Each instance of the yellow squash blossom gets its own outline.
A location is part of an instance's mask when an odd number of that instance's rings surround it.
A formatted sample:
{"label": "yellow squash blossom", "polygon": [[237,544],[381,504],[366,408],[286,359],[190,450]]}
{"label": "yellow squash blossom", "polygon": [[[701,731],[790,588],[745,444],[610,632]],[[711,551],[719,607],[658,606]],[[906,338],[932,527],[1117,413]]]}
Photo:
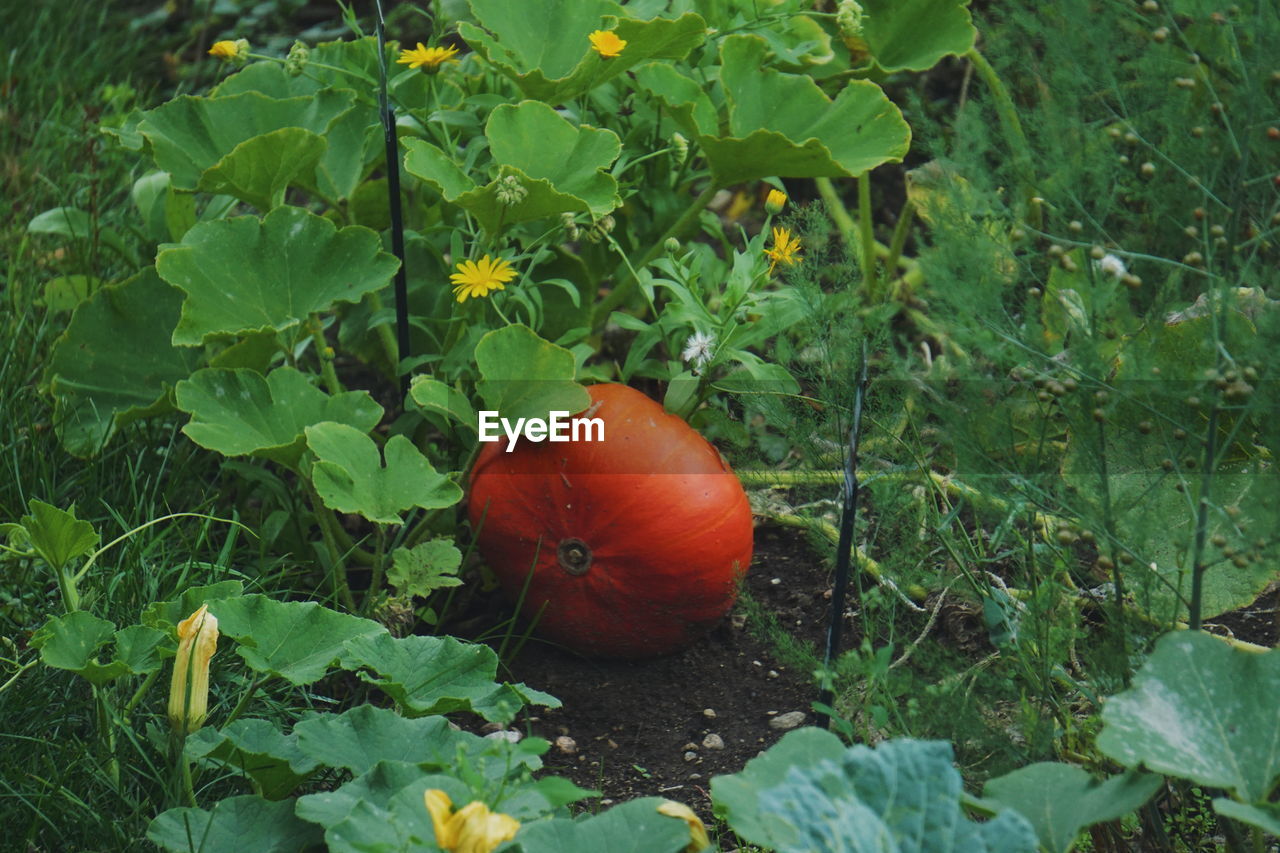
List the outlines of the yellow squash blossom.
{"label": "yellow squash blossom", "polygon": [[613,31],[596,30],[589,34],[589,39],[592,47],[602,58],[614,58],[620,55],[621,51],[626,47],[628,41],[620,39]]}
{"label": "yellow squash blossom", "polygon": [[208,55],[213,56],[221,60],[242,64],[249,58],[250,45],[247,39],[242,38],[235,40],[222,40],[214,43],[208,51]]}
{"label": "yellow squash blossom", "polygon": [[661,814],[683,820],[689,825],[691,841],[684,849],[685,853],[698,853],[712,845],[704,824],[688,806],[672,800],[666,800],[656,810]]}
{"label": "yellow squash blossom", "polygon": [[464,261],[456,265],[457,272],[449,276],[454,285],[453,292],[460,304],[468,298],[478,298],[487,296],[492,291],[504,289],[506,283],[512,280],[516,275],[515,271],[505,259],[492,259],[486,254],[479,262]]}
{"label": "yellow squash blossom", "polygon": [[450,797],[443,790],[429,788],[424,795],[425,806],[431,818],[437,843],[446,853],[490,853],[501,844],[514,838],[520,827],[520,823],[508,815],[490,812],[486,804],[475,800],[454,813]]}
{"label": "yellow squash blossom", "polygon": [[207,605],[202,605],[198,610],[177,626],[179,643],[175,659],[168,706],[168,717],[174,729],[184,735],[200,728],[207,716],[208,704],[210,661],[215,652],[219,634],[217,618],[208,613]]}
{"label": "yellow squash blossom", "polygon": [[789,266],[794,266],[802,260],[799,254],[800,246],[799,238],[792,237],[788,229],[783,227],[774,227],[772,231],[773,241],[773,247],[765,251],[766,256],[770,259],[769,273],[772,274],[777,264],[781,262]]}
{"label": "yellow squash blossom", "polygon": [[455,56],[458,52],[457,48],[450,46],[429,48],[418,42],[415,50],[402,49],[397,64],[407,64],[412,70],[421,67],[429,73],[437,71],[442,64],[448,61],[456,61]]}

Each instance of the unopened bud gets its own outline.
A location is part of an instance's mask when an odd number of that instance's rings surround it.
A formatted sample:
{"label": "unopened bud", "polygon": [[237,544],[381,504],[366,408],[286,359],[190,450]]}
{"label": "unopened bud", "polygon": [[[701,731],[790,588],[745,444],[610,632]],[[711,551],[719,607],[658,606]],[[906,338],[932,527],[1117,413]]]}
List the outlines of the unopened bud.
{"label": "unopened bud", "polygon": [[775,189],[771,189],[766,198],[765,205],[765,209],[767,213],[775,215],[781,212],[787,201],[787,197],[785,193]]}

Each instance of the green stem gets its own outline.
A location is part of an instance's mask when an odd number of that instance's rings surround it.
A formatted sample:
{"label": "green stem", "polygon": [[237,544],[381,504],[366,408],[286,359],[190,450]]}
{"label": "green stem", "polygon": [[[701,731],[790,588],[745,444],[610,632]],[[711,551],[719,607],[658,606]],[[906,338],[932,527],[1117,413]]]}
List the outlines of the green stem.
{"label": "green stem", "polygon": [[[1019,180],[1023,183],[1024,195],[1028,201],[1033,193],[1034,181],[1030,148],[1011,96],[995,70],[975,46],[964,55],[971,63],[990,91],[994,99],[997,116],[1011,150]],[[1041,211],[1037,205],[1028,205],[1028,214],[1038,226]]]}
{"label": "green stem", "polygon": [[859,231],[861,247],[860,256],[864,288],[868,303],[876,305],[880,300],[872,217],[870,183],[870,172],[869,170],[857,178],[859,209]]}
{"label": "green stem", "polygon": [[[324,335],[323,326],[318,314],[313,312],[309,317],[308,326],[317,355],[320,361],[322,376],[330,394],[339,394],[343,390],[334,366],[334,354]],[[398,369],[398,359],[396,363]]]}
{"label": "green stem", "polygon": [[908,198],[904,203],[902,208],[892,236],[888,255],[885,261],[886,275],[892,276],[901,258],[903,249],[915,215],[915,204]]}
{"label": "green stem", "polygon": [[76,583],[76,576],[72,574],[70,570],[65,568],[59,568],[55,573],[66,613],[78,610],[80,605],[80,598]]}
{"label": "green stem", "polygon": [[330,564],[330,577],[331,587],[336,599],[351,613],[356,612],[355,602],[347,580],[346,571],[343,562],[344,556],[336,544],[333,528],[339,526],[332,512],[324,506],[313,486],[308,482],[308,495],[319,526],[322,538],[329,552]]}
{"label": "green stem", "polygon": [[127,721],[132,712],[157,679],[161,670],[152,671],[135,692],[123,709],[121,716]]}
{"label": "green stem", "polygon": [[180,744],[179,748],[178,761],[180,766],[183,792],[189,806],[193,808],[198,808],[198,804],[195,796],[193,779],[191,771],[190,762],[185,758],[185,753]]}
{"label": "green stem", "polygon": [[93,691],[100,735],[104,741],[107,759],[106,763],[108,776],[114,788],[118,790],[120,786],[120,773],[119,762],[115,754],[116,748],[115,729],[101,687],[94,686]]}
{"label": "green stem", "polygon": [[1194,546],[1192,583],[1188,623],[1191,630],[1199,630],[1201,626],[1201,604],[1204,573],[1207,569],[1204,558],[1208,525],[1208,511],[1213,479],[1213,471],[1215,465],[1218,409],[1215,405],[1210,411],[1203,466],[1202,484],[1199,495]]}
{"label": "green stem", "polygon": [[261,683],[259,679],[255,676],[238,702],[222,725],[224,729],[237,719],[241,715],[248,705]]}
{"label": "green stem", "polygon": [[828,212],[851,254],[860,259],[862,248],[855,236],[857,232],[857,226],[839,196],[830,178],[821,177],[815,179],[816,186]]}
{"label": "green stem", "polygon": [[[672,225],[647,249],[638,262],[632,265],[635,270],[642,270],[662,252],[665,243],[668,238],[681,236],[698,217],[711,201],[720,188],[714,181],[710,181],[704,190]],[[594,313],[592,326],[597,329],[603,326],[614,309],[625,303],[639,282],[634,274],[629,275],[611,290],[597,307]]]}
{"label": "green stem", "polygon": [[385,571],[384,563],[386,556],[386,531],[384,525],[378,524],[376,528],[375,536],[376,546],[374,562],[372,568],[370,585],[366,593],[363,605],[365,612],[369,611],[375,604],[382,587]]}
{"label": "green stem", "polygon": [[[389,323],[380,323],[376,328],[376,333],[385,355],[393,370],[393,374],[398,375],[399,369],[399,360],[398,345],[395,336]],[[371,312],[376,315],[381,313],[384,308],[379,294],[375,292],[367,295]]]}

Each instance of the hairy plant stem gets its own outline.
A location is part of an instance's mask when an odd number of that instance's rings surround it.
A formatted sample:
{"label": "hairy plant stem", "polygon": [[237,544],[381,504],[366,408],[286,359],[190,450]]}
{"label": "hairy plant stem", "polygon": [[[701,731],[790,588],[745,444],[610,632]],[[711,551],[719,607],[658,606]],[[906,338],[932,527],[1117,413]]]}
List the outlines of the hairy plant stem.
{"label": "hairy plant stem", "polygon": [[[714,181],[709,181],[707,186],[676,221],[660,236],[653,242],[636,263],[631,265],[634,270],[642,270],[662,252],[665,243],[668,238],[681,236],[696,220],[711,201],[720,188]],[[593,314],[592,329],[601,329],[614,309],[624,304],[638,284],[636,274],[629,274],[606,295]]]}
{"label": "hairy plant stem", "polygon": [[[1022,184],[1024,199],[1029,202],[1034,193],[1033,160],[1028,142],[1010,94],[996,71],[975,46],[962,57],[968,59],[992,94],[998,118],[1013,156],[1015,169]],[[1041,209],[1038,205],[1028,203],[1028,218],[1038,228],[1041,218]]]}
{"label": "hairy plant stem", "polygon": [[892,276],[900,258],[915,215],[915,204],[908,198],[901,208],[892,236],[887,257],[885,261],[885,271],[887,276]]}
{"label": "hairy plant stem", "polygon": [[343,561],[344,555],[337,545],[334,528],[340,526],[332,511],[325,507],[313,485],[307,482],[307,493],[318,523],[323,541],[329,553],[330,563],[330,581],[332,591],[338,601],[351,613],[356,613],[356,604],[348,582]]}
{"label": "hairy plant stem", "polygon": [[1204,555],[1208,524],[1208,515],[1216,453],[1217,422],[1219,411],[1216,405],[1210,409],[1200,490],[1197,508],[1197,516],[1192,564],[1192,584],[1189,607],[1188,625],[1193,630],[1200,630],[1201,624],[1203,578],[1207,567],[1204,561]]}
{"label": "hairy plant stem", "polygon": [[318,314],[313,312],[308,318],[308,328],[320,363],[322,376],[330,394],[338,394],[343,390],[335,370],[333,353],[324,335],[323,325]]}
{"label": "hairy plant stem", "polygon": [[375,606],[378,595],[381,591],[385,574],[385,566],[387,538],[385,525],[377,524],[375,528],[375,556],[371,573],[370,585],[365,595],[363,603],[363,612],[367,614]]}
{"label": "hairy plant stem", "polygon": [[874,233],[873,229],[870,184],[870,169],[857,178],[859,210],[859,218],[858,222],[861,248],[860,257],[864,291],[869,304],[876,304],[880,302],[880,290],[877,271]]}
{"label": "hairy plant stem", "polygon": [[120,789],[120,768],[118,759],[116,755],[116,734],[114,724],[109,711],[106,698],[101,687],[95,685],[92,689],[99,730],[106,752],[106,768],[108,777],[116,790]]}
{"label": "hairy plant stem", "polygon": [[132,712],[157,679],[161,670],[155,670],[149,674],[124,707],[121,712],[122,718],[127,722]]}

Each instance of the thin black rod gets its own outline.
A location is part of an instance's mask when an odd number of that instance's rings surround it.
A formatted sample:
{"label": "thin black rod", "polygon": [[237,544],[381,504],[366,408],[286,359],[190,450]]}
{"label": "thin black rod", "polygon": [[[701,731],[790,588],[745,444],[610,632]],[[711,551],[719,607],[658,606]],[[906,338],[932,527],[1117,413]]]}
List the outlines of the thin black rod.
{"label": "thin black rod", "polygon": [[[840,648],[842,635],[844,607],[850,577],[851,558],[859,491],[857,468],[863,402],[867,380],[868,362],[866,343],[864,338],[862,349],[862,364],[854,395],[853,419],[850,431],[842,488],[842,506],[836,558],[835,581],[832,596],[832,605],[824,657],[824,669],[828,671]],[[820,702],[828,708],[833,708],[834,692],[829,681],[820,698]],[[823,728],[830,728],[830,715],[821,714]]]}
{"label": "thin black rod", "polygon": [[399,261],[394,283],[398,353],[398,364],[393,366],[399,376],[402,397],[408,394],[409,376],[400,373],[400,367],[410,355],[410,331],[408,310],[407,279],[400,186],[399,156],[394,113],[388,94],[387,85],[388,76],[384,28],[384,16],[380,0],[375,0],[376,14],[376,33],[380,78],[379,103],[385,138],[389,210],[391,223],[392,251]]}

